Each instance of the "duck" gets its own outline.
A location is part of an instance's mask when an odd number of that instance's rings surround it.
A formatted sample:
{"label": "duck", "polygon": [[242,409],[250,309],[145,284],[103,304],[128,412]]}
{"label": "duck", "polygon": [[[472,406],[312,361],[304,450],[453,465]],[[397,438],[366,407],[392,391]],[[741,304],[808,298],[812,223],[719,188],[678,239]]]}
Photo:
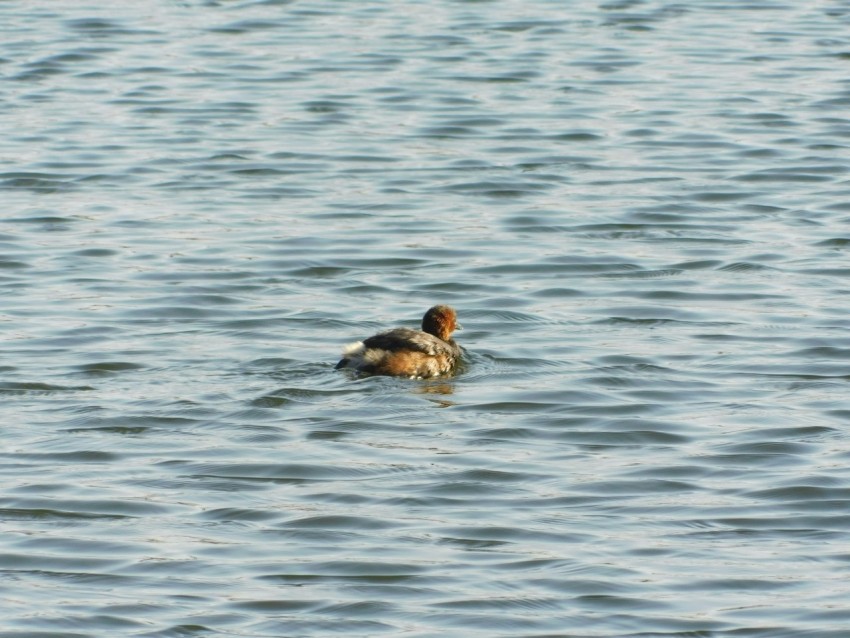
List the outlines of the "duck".
{"label": "duck", "polygon": [[336,364],[335,369],[347,369],[368,375],[380,375],[423,379],[450,376],[455,372],[461,360],[461,347],[450,337],[454,331],[461,329],[455,309],[446,305],[434,305],[424,314],[420,330],[400,327],[381,332],[366,339],[350,344],[344,348],[341,360]]}

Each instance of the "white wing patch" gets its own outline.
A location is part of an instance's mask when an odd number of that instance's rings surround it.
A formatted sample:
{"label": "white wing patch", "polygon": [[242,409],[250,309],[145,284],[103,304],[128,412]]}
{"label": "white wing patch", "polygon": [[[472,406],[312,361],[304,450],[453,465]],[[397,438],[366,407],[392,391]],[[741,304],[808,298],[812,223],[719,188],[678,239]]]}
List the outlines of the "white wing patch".
{"label": "white wing patch", "polygon": [[343,358],[350,358],[360,356],[364,353],[365,347],[362,341],[358,341],[346,345],[343,349]]}

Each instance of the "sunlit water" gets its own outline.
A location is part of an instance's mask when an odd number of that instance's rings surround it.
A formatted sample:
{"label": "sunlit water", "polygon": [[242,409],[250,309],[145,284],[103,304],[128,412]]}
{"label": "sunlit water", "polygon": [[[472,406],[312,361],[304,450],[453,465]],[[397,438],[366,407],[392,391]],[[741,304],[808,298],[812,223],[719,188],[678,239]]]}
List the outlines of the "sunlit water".
{"label": "sunlit water", "polygon": [[[0,637],[271,636],[836,638],[850,636],[850,261],[850,2],[840,0],[732,2],[493,0],[48,2],[0,2],[0,285],[2,457],[0,499]],[[468,365],[455,379],[427,382],[382,378],[353,379],[332,369],[343,344],[395,325],[414,325],[433,303],[451,303],[459,312]]]}

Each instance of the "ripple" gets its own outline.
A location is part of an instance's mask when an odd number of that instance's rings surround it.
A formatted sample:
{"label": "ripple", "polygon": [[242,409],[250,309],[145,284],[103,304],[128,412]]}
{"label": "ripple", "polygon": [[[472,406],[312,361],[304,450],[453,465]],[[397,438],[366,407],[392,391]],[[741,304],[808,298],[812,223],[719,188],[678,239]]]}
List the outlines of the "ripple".
{"label": "ripple", "polygon": [[36,193],[51,193],[68,191],[74,188],[73,178],[58,174],[30,172],[6,172],[0,174],[0,189],[9,190],[18,189],[32,191]]}
{"label": "ripple", "polygon": [[86,391],[91,391],[95,389],[90,386],[64,386],[35,382],[2,382],[0,385],[0,394],[15,395],[43,395],[59,393]]}
{"label": "ripple", "polygon": [[334,529],[357,530],[378,530],[396,527],[393,524],[378,520],[360,516],[317,516],[288,521],[285,525],[289,527],[308,529],[330,530]]}
{"label": "ripple", "polygon": [[342,467],[325,467],[321,465],[297,464],[203,464],[180,461],[168,461],[163,465],[180,471],[183,475],[198,478],[222,478],[255,481],[285,481],[290,482],[364,479],[376,475],[383,475],[387,470],[365,466],[360,468],[354,466]]}
{"label": "ripple", "polygon": [[76,369],[82,373],[93,376],[100,376],[144,369],[145,366],[133,362],[115,361],[107,361],[105,362],[90,363],[77,365]]}

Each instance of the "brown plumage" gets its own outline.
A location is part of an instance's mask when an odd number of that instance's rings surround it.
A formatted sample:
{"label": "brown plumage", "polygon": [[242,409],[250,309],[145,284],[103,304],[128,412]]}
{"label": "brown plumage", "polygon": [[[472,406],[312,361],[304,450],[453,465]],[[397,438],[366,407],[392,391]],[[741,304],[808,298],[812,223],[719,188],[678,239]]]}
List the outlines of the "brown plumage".
{"label": "brown plumage", "polygon": [[406,328],[397,328],[385,331],[346,347],[342,358],[336,366],[337,369],[346,368],[367,374],[426,378],[450,375],[456,368],[461,358],[461,349],[450,336],[459,327],[454,309],[445,305],[438,305],[429,309],[423,317],[421,330]]}

